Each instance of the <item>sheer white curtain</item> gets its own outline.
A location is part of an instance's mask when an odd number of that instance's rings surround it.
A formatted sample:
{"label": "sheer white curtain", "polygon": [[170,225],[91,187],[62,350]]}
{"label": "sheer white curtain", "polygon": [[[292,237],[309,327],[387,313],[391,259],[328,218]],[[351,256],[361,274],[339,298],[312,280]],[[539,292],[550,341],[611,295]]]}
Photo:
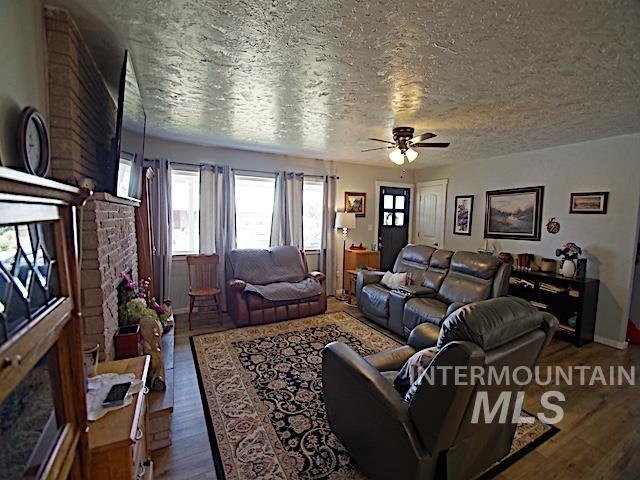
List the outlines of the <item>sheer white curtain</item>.
{"label": "sheer white curtain", "polygon": [[226,253],[235,248],[236,242],[235,207],[235,198],[233,180],[233,175],[229,166],[203,165],[200,169],[200,252],[204,254],[216,253],[220,256],[219,273],[222,293],[221,297],[223,309],[226,310],[226,290],[225,265]]}
{"label": "sheer white curtain", "polygon": [[303,194],[304,176],[302,173],[282,172],[277,173],[274,199],[274,203],[272,219],[270,246],[291,245],[303,249]]}
{"label": "sheer white curtain", "polygon": [[154,289],[161,301],[170,297],[171,262],[172,258],[172,219],[171,196],[171,165],[167,159],[145,160],[145,166],[153,167],[154,173],[150,183],[150,207],[151,225],[154,241],[153,255],[154,283]]}
{"label": "sheer white curtain", "polygon": [[336,205],[337,177],[333,176],[325,176],[323,223],[322,227],[321,256],[319,264],[323,273],[326,275],[326,287],[327,295],[335,295],[336,289],[336,281],[337,270],[334,223],[335,219]]}
{"label": "sheer white curtain", "polygon": [[217,204],[215,197],[217,178],[216,167],[213,165],[202,165],[200,168],[200,215],[199,225],[200,239],[200,253],[208,255],[215,253],[216,212],[215,212]]}

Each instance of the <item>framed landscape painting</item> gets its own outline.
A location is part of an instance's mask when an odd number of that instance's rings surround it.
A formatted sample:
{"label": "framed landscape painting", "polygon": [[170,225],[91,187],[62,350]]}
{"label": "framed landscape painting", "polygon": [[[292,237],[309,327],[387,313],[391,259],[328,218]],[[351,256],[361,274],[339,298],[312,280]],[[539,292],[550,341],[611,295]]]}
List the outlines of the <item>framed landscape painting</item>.
{"label": "framed landscape painting", "polygon": [[345,212],[354,213],[356,214],[356,217],[364,217],[366,214],[366,193],[352,192],[345,192]]}
{"label": "framed landscape painting", "polygon": [[455,196],[454,232],[452,233],[459,235],[471,235],[471,230],[474,195],[467,195],[463,196]]}
{"label": "framed landscape painting", "polygon": [[535,241],[540,241],[544,186],[522,188],[505,190],[486,191],[485,238],[530,240]]}
{"label": "framed landscape painting", "polygon": [[590,192],[588,193],[571,193],[570,213],[595,214],[606,214],[607,212],[608,200],[609,192]]}

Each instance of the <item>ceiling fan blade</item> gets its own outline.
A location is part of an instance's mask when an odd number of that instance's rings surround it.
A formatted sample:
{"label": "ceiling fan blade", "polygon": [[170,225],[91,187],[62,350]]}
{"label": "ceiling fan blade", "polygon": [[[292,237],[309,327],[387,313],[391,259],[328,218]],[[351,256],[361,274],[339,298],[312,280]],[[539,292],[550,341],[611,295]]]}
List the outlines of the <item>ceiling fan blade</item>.
{"label": "ceiling fan blade", "polygon": [[445,142],[437,143],[439,142],[435,142],[433,143],[415,143],[411,146],[413,147],[428,148],[447,148],[450,144],[449,142]]}
{"label": "ceiling fan blade", "polygon": [[410,142],[414,143],[421,142],[428,139],[433,138],[437,136],[436,134],[429,132],[427,132],[420,135],[414,137],[409,140]]}
{"label": "ceiling fan blade", "polygon": [[367,152],[372,151],[386,149],[390,149],[395,147],[389,146],[387,147],[381,147],[369,149],[363,150],[360,152]]}
{"label": "ceiling fan blade", "polygon": [[395,145],[395,143],[387,140],[385,140],[374,138],[368,138],[368,140],[377,141],[387,143],[393,145]]}

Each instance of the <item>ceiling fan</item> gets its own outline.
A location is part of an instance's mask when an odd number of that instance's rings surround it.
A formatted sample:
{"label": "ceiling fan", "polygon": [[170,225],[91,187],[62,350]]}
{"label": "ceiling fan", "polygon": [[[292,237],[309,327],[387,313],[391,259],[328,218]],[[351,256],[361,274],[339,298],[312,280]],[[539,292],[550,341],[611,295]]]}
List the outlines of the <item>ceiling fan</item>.
{"label": "ceiling fan", "polygon": [[428,132],[414,137],[414,128],[410,127],[396,127],[392,130],[394,142],[375,138],[368,138],[368,140],[381,142],[389,144],[388,146],[363,150],[363,152],[385,149],[393,149],[389,154],[390,161],[402,166],[406,162],[411,163],[417,158],[418,153],[414,148],[446,148],[451,144],[447,142],[439,142],[426,143],[423,141],[436,137],[436,134]]}

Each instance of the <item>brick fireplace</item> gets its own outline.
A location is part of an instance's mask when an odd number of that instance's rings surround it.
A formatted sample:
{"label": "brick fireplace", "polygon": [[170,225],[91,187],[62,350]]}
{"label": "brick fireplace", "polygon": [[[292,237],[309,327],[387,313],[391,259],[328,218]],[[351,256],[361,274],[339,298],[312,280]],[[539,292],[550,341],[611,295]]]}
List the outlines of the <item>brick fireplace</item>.
{"label": "brick fireplace", "polygon": [[118,327],[118,303],[117,286],[121,279],[122,272],[131,272],[134,280],[137,280],[138,267],[135,222],[135,202],[99,193],[83,208],[82,221],[81,288],[86,341],[95,342],[101,345],[101,352],[107,360],[114,358],[113,338]]}
{"label": "brick fireplace", "polygon": [[[105,185],[106,163],[100,152],[105,152],[115,131],[116,105],[98,68],[74,21],[66,11],[54,8],[45,7],[45,21],[47,48],[49,103],[49,118],[52,152],[52,178],[76,185],[87,178],[96,182],[98,191]],[[116,286],[123,271],[131,271],[134,279],[138,277],[138,261],[135,224],[135,210],[139,202],[97,192],[83,208],[80,215],[81,227],[81,293],[86,341],[100,343],[101,359],[114,359],[113,339],[118,326],[118,310]]]}

